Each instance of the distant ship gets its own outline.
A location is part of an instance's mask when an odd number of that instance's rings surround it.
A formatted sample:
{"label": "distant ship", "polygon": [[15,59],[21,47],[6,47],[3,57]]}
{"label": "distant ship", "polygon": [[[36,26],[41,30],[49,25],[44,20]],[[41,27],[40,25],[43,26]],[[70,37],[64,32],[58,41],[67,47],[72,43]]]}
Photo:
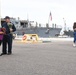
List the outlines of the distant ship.
{"label": "distant ship", "polygon": [[64,35],[66,35],[70,37],[73,37],[74,36],[73,33],[75,31],[71,30],[67,30],[69,31],[64,31]]}
{"label": "distant ship", "polygon": [[[14,33],[18,35],[31,34],[38,34],[39,37],[47,37],[45,38],[50,37],[57,37],[60,33],[62,29],[61,27],[57,27],[56,25],[53,25],[53,27],[49,27],[48,23],[47,25],[46,23],[46,27],[42,27],[41,23],[40,25],[39,23],[39,27],[36,21],[36,23],[33,27],[33,20],[32,22],[27,20],[18,20],[20,19],[16,20],[15,18],[11,18],[11,21],[15,26],[17,30],[17,31]],[[4,19],[1,19],[1,25],[5,22]]]}
{"label": "distant ship", "polygon": [[64,34],[62,35],[65,35],[69,37],[73,37],[74,36],[73,33],[74,31],[73,30],[69,30],[69,27],[67,31],[66,26],[66,21],[63,17],[64,27]]}

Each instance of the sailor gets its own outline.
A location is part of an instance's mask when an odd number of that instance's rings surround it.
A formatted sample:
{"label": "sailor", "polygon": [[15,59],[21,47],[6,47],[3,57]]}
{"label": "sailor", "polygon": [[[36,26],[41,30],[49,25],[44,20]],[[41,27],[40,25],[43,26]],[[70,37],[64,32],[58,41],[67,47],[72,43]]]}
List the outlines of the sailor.
{"label": "sailor", "polygon": [[[11,23],[10,18],[11,17],[7,16],[5,18],[5,23],[3,23],[2,27],[6,29],[6,33],[3,38],[2,48],[2,52],[1,55],[7,55],[5,54],[11,55],[12,53],[12,36],[13,38],[12,32],[16,31],[16,29],[14,25],[14,24]],[[8,48],[8,52],[7,49],[7,47]],[[8,47],[7,46],[8,44]]]}
{"label": "sailor", "polygon": [[74,34],[74,41],[73,45],[75,48],[76,44],[76,21],[73,26]]}

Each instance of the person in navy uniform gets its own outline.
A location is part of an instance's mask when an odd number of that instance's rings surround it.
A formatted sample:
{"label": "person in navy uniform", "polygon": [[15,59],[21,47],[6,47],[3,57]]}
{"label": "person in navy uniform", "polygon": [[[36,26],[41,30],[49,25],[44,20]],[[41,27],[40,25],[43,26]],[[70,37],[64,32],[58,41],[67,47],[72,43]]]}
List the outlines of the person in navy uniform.
{"label": "person in navy uniform", "polygon": [[[2,27],[6,29],[6,33],[3,38],[2,49],[1,57],[3,55],[9,54],[7,55],[10,55],[12,54],[12,39],[13,37],[12,32],[16,31],[16,29],[14,25],[14,24],[11,23],[10,18],[11,17],[7,16],[5,18],[5,23],[3,23]],[[10,29],[8,24],[11,24],[11,28]],[[8,51],[7,50],[8,47]],[[8,43],[8,46],[7,45]]]}

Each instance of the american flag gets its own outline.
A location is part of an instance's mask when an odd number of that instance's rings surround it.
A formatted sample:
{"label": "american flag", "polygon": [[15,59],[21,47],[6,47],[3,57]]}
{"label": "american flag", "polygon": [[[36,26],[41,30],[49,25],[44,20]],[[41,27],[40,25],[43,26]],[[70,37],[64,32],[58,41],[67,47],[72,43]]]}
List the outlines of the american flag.
{"label": "american flag", "polygon": [[49,16],[52,22],[52,16],[51,11]]}

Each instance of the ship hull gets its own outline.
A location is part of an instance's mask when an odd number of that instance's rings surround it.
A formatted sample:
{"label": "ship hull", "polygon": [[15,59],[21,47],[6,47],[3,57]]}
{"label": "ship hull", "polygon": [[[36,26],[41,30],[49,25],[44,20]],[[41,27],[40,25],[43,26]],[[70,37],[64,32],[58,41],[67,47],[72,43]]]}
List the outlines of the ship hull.
{"label": "ship hull", "polygon": [[75,31],[64,31],[64,34],[70,37],[74,37],[74,36],[73,32]]}
{"label": "ship hull", "polygon": [[18,35],[31,34],[38,34],[39,37],[56,37],[60,34],[61,28],[23,28],[21,29],[17,29],[17,31],[15,33]]}

